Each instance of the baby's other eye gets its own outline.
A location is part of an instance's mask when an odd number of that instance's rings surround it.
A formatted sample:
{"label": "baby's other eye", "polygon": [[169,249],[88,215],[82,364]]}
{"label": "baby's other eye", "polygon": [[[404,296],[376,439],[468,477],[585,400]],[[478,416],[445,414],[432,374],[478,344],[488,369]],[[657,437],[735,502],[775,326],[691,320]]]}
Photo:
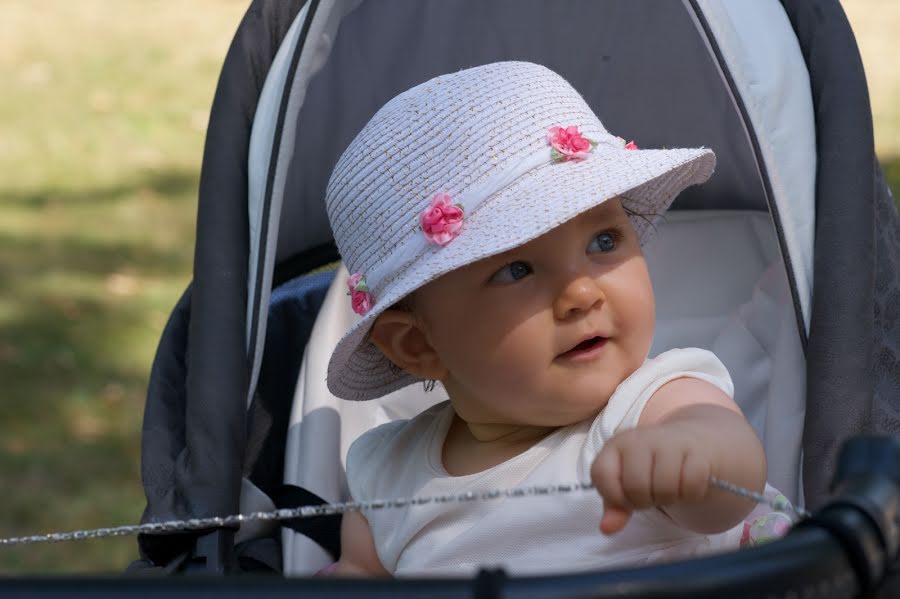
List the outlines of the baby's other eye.
{"label": "baby's other eye", "polygon": [[596,252],[609,252],[615,249],[618,241],[618,232],[610,230],[612,231],[605,231],[595,236],[590,243],[587,250],[589,253]]}
{"label": "baby's other eye", "polygon": [[515,282],[527,276],[533,272],[532,268],[528,263],[521,261],[514,261],[502,267],[491,276],[490,282],[503,284]]}

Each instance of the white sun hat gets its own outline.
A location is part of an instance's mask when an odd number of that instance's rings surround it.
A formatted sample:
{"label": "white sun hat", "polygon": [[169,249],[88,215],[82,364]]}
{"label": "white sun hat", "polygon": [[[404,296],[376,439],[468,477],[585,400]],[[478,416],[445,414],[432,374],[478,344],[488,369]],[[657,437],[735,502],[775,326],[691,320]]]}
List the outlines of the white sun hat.
{"label": "white sun hat", "polygon": [[335,347],[328,367],[327,384],[333,395],[350,400],[370,400],[421,380],[397,369],[366,337],[376,317],[413,291],[447,272],[524,244],[611,198],[620,196],[642,245],[653,232],[655,221],[684,188],[708,180],[716,160],[711,149],[642,150],[607,132],[580,94],[559,75],[543,66],[522,62],[499,62],[436,77],[393,98],[374,115],[341,156],[328,183],[325,202],[338,249],[351,275],[348,300],[361,317]]}

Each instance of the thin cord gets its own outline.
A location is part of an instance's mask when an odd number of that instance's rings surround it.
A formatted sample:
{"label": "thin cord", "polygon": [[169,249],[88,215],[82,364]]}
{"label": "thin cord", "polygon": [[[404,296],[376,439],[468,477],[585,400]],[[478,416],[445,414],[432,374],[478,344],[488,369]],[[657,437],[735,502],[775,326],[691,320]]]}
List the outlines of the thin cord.
{"label": "thin cord", "polygon": [[[278,521],[290,519],[307,518],[357,511],[401,508],[434,503],[445,504],[492,500],[500,498],[516,498],[565,494],[595,489],[591,483],[580,482],[571,484],[555,484],[520,487],[476,493],[471,491],[466,493],[391,499],[362,502],[345,502],[263,511],[219,517],[196,518],[113,527],[49,533],[20,537],[0,538],[0,546],[6,546],[73,541],[140,534],[158,534],[238,526],[245,522],[258,521]],[[785,512],[792,511],[799,520],[810,515],[805,509],[793,507],[788,501],[771,500],[763,495],[721,479],[710,477],[710,483],[718,488],[771,507],[775,510]]]}

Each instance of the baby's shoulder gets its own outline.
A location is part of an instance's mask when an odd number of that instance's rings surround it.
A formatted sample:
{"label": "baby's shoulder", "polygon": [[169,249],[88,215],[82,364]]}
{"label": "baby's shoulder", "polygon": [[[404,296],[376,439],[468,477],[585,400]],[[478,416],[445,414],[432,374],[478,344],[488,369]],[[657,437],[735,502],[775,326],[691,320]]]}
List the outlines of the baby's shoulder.
{"label": "baby's shoulder", "polygon": [[352,443],[349,449],[346,462],[347,477],[352,489],[354,481],[362,482],[376,473],[379,478],[389,478],[389,471],[396,469],[402,471],[411,466],[411,463],[429,454],[435,435],[440,431],[442,419],[446,418],[450,403],[446,401],[434,405],[410,419],[387,422],[365,432]]}
{"label": "baby's shoulder", "polygon": [[718,387],[730,397],[734,394],[733,384],[727,369],[719,358],[709,350],[698,348],[675,348],[667,351],[647,360],[618,386],[605,407],[598,415],[592,426],[591,437],[600,439],[601,443],[610,438],[618,431],[636,427],[644,408],[652,395],[669,381],[685,377],[699,379]]}
{"label": "baby's shoulder", "polygon": [[659,365],[686,366],[712,364],[721,365],[721,362],[714,352],[706,349],[695,347],[684,347],[670,349],[659,354],[653,358],[649,358],[645,361],[643,366]]}
{"label": "baby's shoulder", "polygon": [[702,379],[724,390],[728,395],[733,395],[733,387],[730,375],[724,364],[713,352],[700,348],[692,347],[671,349],[645,361],[622,385],[626,387],[631,387],[632,392],[636,391],[641,387],[658,387],[667,382],[676,378],[686,377]]}
{"label": "baby's shoulder", "polygon": [[401,430],[408,424],[409,420],[398,420],[387,422],[367,430],[354,440],[349,447],[347,459],[348,471],[352,464],[356,464],[367,456],[371,456],[380,449],[393,438]]}

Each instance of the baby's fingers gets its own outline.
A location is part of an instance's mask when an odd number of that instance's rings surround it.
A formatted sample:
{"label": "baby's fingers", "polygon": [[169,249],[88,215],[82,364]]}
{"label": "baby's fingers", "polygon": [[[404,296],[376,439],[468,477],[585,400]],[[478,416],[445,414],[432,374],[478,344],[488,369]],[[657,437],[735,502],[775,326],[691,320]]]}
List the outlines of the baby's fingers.
{"label": "baby's fingers", "polygon": [[607,446],[596,457],[591,468],[591,481],[603,499],[605,504],[610,504],[625,507],[631,507],[625,495],[621,482],[622,472],[622,455],[615,447]]}
{"label": "baby's fingers", "polygon": [[604,506],[604,510],[600,525],[600,531],[604,534],[608,535],[616,533],[624,528],[631,516],[632,510],[611,505],[607,503]]}
{"label": "baby's fingers", "polygon": [[621,454],[616,448],[609,446],[600,452],[592,465],[591,472],[592,482],[604,500],[604,510],[599,527],[602,534],[613,534],[623,529],[630,518],[632,511],[623,490],[621,482]]}
{"label": "baby's fingers", "polygon": [[709,462],[695,454],[689,453],[686,457],[682,468],[681,489],[681,494],[682,498],[688,501],[699,501],[704,499],[709,489],[709,480],[711,472]]}
{"label": "baby's fingers", "polygon": [[681,498],[681,484],[682,472],[685,456],[683,452],[677,451],[656,451],[653,460],[652,487],[652,495],[653,503],[658,506],[663,506],[675,503]]}
{"label": "baby's fingers", "polygon": [[626,505],[640,510],[654,505],[652,493],[652,477],[654,462],[654,453],[651,448],[643,445],[632,445],[622,458],[622,472],[621,477],[623,490],[627,501]]}

